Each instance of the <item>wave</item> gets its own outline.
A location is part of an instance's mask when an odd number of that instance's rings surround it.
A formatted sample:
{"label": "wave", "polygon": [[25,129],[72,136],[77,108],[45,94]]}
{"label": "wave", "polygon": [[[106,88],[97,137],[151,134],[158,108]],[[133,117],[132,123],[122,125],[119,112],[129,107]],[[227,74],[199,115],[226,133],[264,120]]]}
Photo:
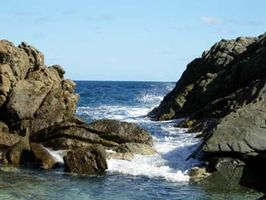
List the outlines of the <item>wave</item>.
{"label": "wave", "polygon": [[91,106],[85,107],[78,107],[77,110],[77,115],[83,117],[89,121],[99,119],[105,118],[121,120],[125,120],[135,122],[136,120],[134,119],[144,117],[148,114],[147,113],[152,109],[150,108],[141,107],[133,106],[119,106],[101,105],[103,106],[93,107],[89,107]]}
{"label": "wave", "polygon": [[113,159],[108,160],[108,171],[112,173],[115,172],[136,176],[145,176],[151,178],[162,178],[168,181],[175,182],[185,182],[189,181],[189,177],[186,173],[188,172],[186,171],[182,172],[181,170],[177,170],[173,169],[162,162],[162,158],[157,154],[156,156],[147,156],[137,155],[132,161]]}
{"label": "wave", "polygon": [[198,143],[198,139],[195,138],[195,134],[185,134],[186,129],[175,128],[175,124],[179,121],[176,120],[157,122],[144,117],[152,109],[147,107],[121,106],[109,106],[103,105],[98,107],[79,107],[77,110],[77,114],[82,116],[91,118],[93,120],[97,119],[108,118],[137,123],[137,124],[152,133],[154,141],[154,146],[157,153],[154,155],[145,156],[141,155],[136,155],[132,161],[113,159],[108,160],[108,173],[119,173],[137,176],[144,176],[152,178],[159,178],[174,182],[187,182],[189,178],[187,171],[199,162],[195,160],[185,161]]}
{"label": "wave", "polygon": [[142,103],[149,104],[155,105],[154,106],[158,104],[158,102],[162,101],[164,96],[154,95],[155,94],[143,93],[145,94],[141,94],[136,98],[137,100],[138,101]]}

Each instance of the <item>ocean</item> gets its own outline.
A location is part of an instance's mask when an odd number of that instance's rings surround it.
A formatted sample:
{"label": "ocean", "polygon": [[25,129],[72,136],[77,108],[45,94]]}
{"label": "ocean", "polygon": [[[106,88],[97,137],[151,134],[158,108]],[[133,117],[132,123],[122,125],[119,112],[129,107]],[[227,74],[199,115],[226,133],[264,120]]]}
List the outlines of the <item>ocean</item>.
{"label": "ocean", "polygon": [[106,175],[100,176],[75,176],[63,173],[63,170],[47,171],[1,167],[0,170],[0,199],[13,200],[13,199],[42,200],[50,199],[79,200],[147,200],[151,199],[176,200],[218,200],[226,199],[235,200],[256,199],[260,194],[248,190],[240,192],[207,191],[199,185],[193,185],[189,184],[189,177],[187,174],[191,168],[200,162],[196,160],[185,161],[190,154],[200,141],[194,137],[198,134],[185,133],[185,129],[176,128],[175,125],[180,120],[175,120],[158,122],[152,121],[147,117],[147,113],[153,108],[158,105],[163,98],[176,84],[172,82],[123,82],[101,81],[77,81],[77,85],[76,92],[80,94],[80,100],[78,104],[76,115],[88,122],[95,120],[104,118],[113,119],[136,123],[150,132],[153,136],[155,148],[157,152],[155,155],[145,156],[138,155],[131,161],[112,159],[108,160],[108,169]]}

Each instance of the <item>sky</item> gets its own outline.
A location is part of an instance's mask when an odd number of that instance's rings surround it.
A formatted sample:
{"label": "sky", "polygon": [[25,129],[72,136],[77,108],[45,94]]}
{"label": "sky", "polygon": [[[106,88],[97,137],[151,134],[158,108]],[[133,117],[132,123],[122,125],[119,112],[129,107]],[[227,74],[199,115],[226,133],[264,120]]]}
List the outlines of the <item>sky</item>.
{"label": "sky", "polygon": [[24,41],[45,53],[46,65],[59,64],[66,70],[66,77],[75,80],[102,80],[125,81],[178,81],[187,64],[195,58],[200,57],[203,51],[207,50],[216,42],[222,39],[231,39],[241,36],[256,36],[265,33],[266,23],[266,0],[260,0],[168,0],[36,0],[2,0],[0,10],[0,38],[9,40],[17,45]]}

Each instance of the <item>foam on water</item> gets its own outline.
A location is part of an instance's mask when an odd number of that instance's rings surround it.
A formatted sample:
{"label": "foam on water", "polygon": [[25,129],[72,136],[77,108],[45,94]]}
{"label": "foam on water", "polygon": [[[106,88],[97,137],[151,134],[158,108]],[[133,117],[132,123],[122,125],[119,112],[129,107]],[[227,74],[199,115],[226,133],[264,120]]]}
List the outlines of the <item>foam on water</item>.
{"label": "foam on water", "polygon": [[104,105],[97,107],[78,107],[77,114],[89,121],[97,119],[108,118],[121,120],[129,122],[134,122],[151,132],[154,140],[154,145],[157,152],[155,155],[144,156],[142,155],[136,155],[132,161],[113,159],[108,160],[108,173],[119,173],[137,176],[145,176],[151,178],[161,178],[173,182],[186,182],[190,179],[186,172],[198,162],[194,160],[186,162],[185,160],[190,154],[198,142],[195,138],[195,134],[186,134],[185,129],[181,129],[174,127],[178,120],[175,120],[159,122],[151,121],[149,118],[145,117],[150,110],[154,107],[155,102],[158,103],[163,97],[158,97],[146,95],[138,97],[142,102],[141,106],[130,106],[108,105]]}
{"label": "foam on water", "polygon": [[149,104],[150,103],[154,103],[152,104],[159,102],[163,99],[163,96],[157,96],[153,94],[145,93],[142,94],[137,97],[137,100],[140,102]]}

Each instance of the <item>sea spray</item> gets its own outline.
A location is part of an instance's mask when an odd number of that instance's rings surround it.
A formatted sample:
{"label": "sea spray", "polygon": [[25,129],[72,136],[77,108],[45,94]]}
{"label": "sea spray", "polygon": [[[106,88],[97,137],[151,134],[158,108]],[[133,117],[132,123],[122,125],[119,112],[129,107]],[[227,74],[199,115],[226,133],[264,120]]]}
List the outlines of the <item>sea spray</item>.
{"label": "sea spray", "polygon": [[[168,92],[175,85],[166,84],[164,88],[159,88],[157,87],[150,90],[146,89],[140,90],[137,95],[133,94],[129,91],[125,94],[120,94],[122,100],[124,99],[123,95],[133,95],[127,98],[127,104],[123,103],[120,105],[111,101],[109,104],[87,103],[80,105],[77,110],[78,115],[89,122],[98,119],[106,118],[119,120],[136,123],[143,128],[151,132],[154,142],[154,146],[157,153],[153,155],[137,155],[130,161],[126,160],[112,159],[108,159],[108,174],[116,173],[127,174],[133,176],[145,176],[151,178],[162,179],[173,182],[189,182],[189,177],[186,172],[198,163],[196,160],[184,161],[190,154],[198,143],[198,139],[195,138],[195,134],[185,134],[186,129],[175,128],[175,126],[180,120],[162,121],[160,122],[152,121],[147,117],[147,113],[153,108],[158,105],[163,98],[163,95],[158,91],[161,89]],[[127,87],[130,88],[134,88],[133,86]]]}

